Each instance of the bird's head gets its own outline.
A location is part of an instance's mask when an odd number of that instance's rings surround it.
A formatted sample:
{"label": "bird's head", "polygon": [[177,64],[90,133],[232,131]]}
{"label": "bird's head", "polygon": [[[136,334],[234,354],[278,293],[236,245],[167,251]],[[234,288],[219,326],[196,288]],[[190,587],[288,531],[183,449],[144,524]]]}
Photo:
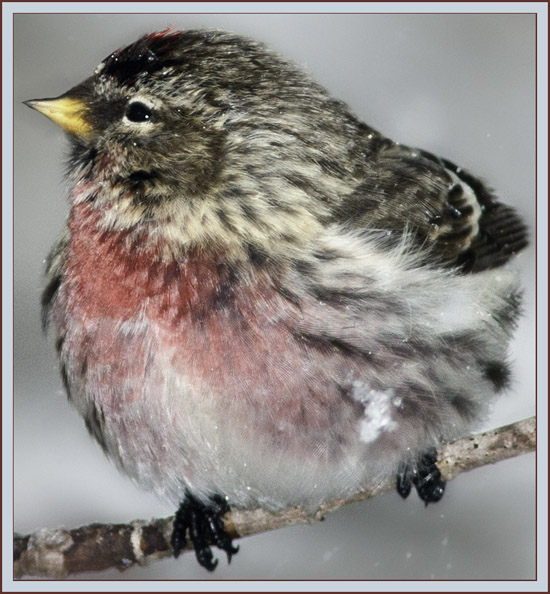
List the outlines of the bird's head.
{"label": "bird's head", "polygon": [[174,244],[202,246],[220,242],[238,250],[270,253],[284,243],[289,247],[316,233],[329,217],[333,201],[352,190],[360,154],[356,121],[342,104],[334,100],[298,68],[253,40],[218,31],[166,31],[145,36],[110,55],[100,64],[93,75],[58,98],[26,102],[64,128],[72,138],[70,173],[73,185],[85,184],[92,189],[87,193],[76,193],[77,200],[89,201],[102,211],[105,226],[122,229],[147,226],[166,236]]}

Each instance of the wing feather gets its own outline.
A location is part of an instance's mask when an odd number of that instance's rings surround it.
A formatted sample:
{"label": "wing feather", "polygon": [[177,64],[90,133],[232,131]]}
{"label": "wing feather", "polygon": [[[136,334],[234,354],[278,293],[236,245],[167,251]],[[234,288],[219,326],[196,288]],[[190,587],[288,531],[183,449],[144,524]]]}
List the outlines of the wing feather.
{"label": "wing feather", "polygon": [[370,155],[363,180],[352,194],[345,199],[336,211],[336,220],[358,228],[389,230],[399,234],[412,231],[419,247],[426,250],[426,255],[446,266],[461,267],[464,272],[474,272],[499,266],[527,245],[527,228],[513,208],[500,203],[483,182],[465,170],[428,152],[397,144],[380,143],[380,151]]}

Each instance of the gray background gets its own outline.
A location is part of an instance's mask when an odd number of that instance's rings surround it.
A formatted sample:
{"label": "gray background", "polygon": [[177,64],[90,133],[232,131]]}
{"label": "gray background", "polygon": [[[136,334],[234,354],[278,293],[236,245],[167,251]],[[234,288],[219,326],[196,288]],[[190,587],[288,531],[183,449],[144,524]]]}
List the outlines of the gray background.
{"label": "gray background", "polygon": [[[215,27],[228,29],[263,40],[304,66],[337,97],[347,101],[363,119],[397,141],[428,149],[475,171],[494,186],[504,201],[514,204],[534,230],[534,177],[535,17],[527,15],[77,15],[15,15],[15,528],[22,533],[41,527],[76,526],[96,521],[114,522],[168,515],[175,511],[121,476],[87,435],[81,420],[65,401],[52,349],[41,333],[38,307],[43,261],[67,213],[66,190],[62,180],[66,142],[60,129],[20,103],[27,98],[57,96],[90,74],[107,53],[149,31],[172,25],[180,28]],[[89,579],[284,579],[526,579],[534,577],[535,548],[535,497],[534,454],[465,474],[452,482],[442,502],[425,508],[416,495],[403,502],[395,493],[341,510],[317,525],[290,528],[240,541],[241,551],[229,567],[223,557],[213,576],[198,566],[191,555],[120,573],[115,570],[80,576]],[[523,279],[526,312],[510,351],[516,367],[513,389],[499,400],[483,428],[499,426],[534,414],[534,247],[516,259]]]}

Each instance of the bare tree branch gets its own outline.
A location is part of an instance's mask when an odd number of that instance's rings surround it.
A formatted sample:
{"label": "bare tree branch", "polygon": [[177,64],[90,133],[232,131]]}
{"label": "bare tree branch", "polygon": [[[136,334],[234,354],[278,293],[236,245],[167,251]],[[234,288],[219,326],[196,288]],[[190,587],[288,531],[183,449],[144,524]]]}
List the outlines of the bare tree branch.
{"label": "bare tree branch", "polygon": [[[170,538],[172,530],[173,517],[148,521],[137,520],[127,524],[94,524],[70,530],[61,529],[55,530],[40,529],[29,535],[14,535],[14,577],[19,578],[26,576],[65,577],[70,574],[113,568],[123,570],[137,563],[142,565],[171,555]],[[534,417],[501,428],[458,440],[441,448],[437,463],[445,480],[451,479],[462,472],[532,451],[536,445],[536,421]],[[313,516],[298,508],[294,508],[273,514],[260,509],[246,511],[233,509],[225,517],[226,528],[234,539],[292,525],[307,523],[321,519],[328,513],[350,503],[367,499],[394,489],[395,485],[389,481],[375,489],[358,493],[350,498],[333,500],[320,507]]]}

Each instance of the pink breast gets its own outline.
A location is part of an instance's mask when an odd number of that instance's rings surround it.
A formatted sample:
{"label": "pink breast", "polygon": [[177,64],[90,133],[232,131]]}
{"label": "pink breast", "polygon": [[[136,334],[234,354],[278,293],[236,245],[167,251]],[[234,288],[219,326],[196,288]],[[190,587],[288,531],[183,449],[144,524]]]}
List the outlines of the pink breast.
{"label": "pink breast", "polygon": [[[120,388],[112,392],[121,401],[110,403],[115,408],[124,407],[124,403],[144,397],[140,375],[153,372],[162,378],[162,369],[147,369],[148,349],[153,348],[170,355],[170,366],[200,390],[219,395],[220,411],[233,423],[251,430],[269,434],[276,440],[286,431],[293,434],[297,447],[315,447],[317,436],[339,427],[350,435],[356,416],[355,408],[344,406],[333,377],[349,371],[334,368],[341,363],[329,354],[311,353],[289,330],[297,316],[296,307],[277,293],[263,272],[244,280],[235,278],[226,267],[218,265],[220,258],[191,252],[180,262],[162,262],[157,245],[146,245],[146,235],[126,232],[108,232],[100,230],[94,209],[87,204],[74,207],[70,225],[72,241],[65,288],[66,306],[89,330],[86,336],[75,337],[72,349],[86,357],[88,366],[111,366],[110,379]],[[139,321],[156,329],[153,343],[140,333]],[[120,322],[135,323],[136,333],[123,334],[118,331]]]}

